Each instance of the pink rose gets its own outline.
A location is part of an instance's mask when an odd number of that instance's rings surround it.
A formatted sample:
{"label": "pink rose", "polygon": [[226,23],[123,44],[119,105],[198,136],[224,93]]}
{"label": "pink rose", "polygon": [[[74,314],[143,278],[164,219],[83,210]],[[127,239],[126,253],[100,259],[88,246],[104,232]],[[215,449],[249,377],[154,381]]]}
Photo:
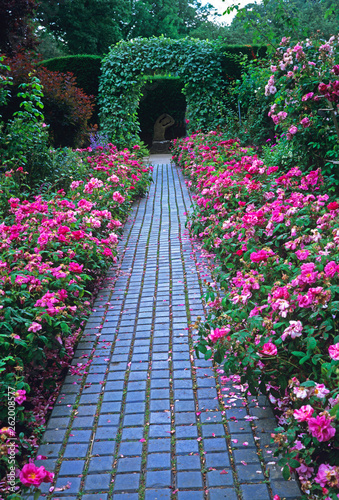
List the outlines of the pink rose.
{"label": "pink rose", "polygon": [[321,487],[325,487],[328,481],[334,480],[337,481],[337,473],[338,475],[337,467],[333,467],[327,464],[321,464],[319,467],[318,472],[315,478],[314,479]]}
{"label": "pink rose", "polygon": [[224,337],[228,335],[230,331],[230,329],[229,324],[227,327],[217,328],[216,327],[213,331],[212,329],[211,332],[208,336],[210,340],[214,343],[218,341],[217,340]]}
{"label": "pink rose", "polygon": [[300,122],[300,123],[303,127],[304,128],[308,128],[310,125],[310,121],[308,117],[303,118]]}
{"label": "pink rose", "polygon": [[121,204],[122,203],[125,201],[125,197],[124,197],[117,191],[113,193],[113,200]]}
{"label": "pink rose", "polygon": [[325,416],[327,415],[320,415],[315,418],[309,418],[308,423],[309,430],[313,437],[315,437],[320,442],[325,442],[330,440],[336,433],[336,429],[331,425],[332,421]]}
{"label": "pink rose", "polygon": [[294,135],[298,132],[298,128],[294,125],[292,125],[289,129],[289,133],[292,135]]}
{"label": "pink rose", "polygon": [[264,261],[265,262],[269,259],[267,258],[275,254],[270,250],[269,252],[263,249],[257,252],[252,252],[250,256],[251,261],[254,262],[260,262]]}
{"label": "pink rose", "polygon": [[333,261],[331,261],[325,266],[324,271],[327,277],[332,277],[338,272],[339,268],[338,264],[335,262]]}
{"label": "pink rose", "polygon": [[309,257],[310,253],[309,250],[305,249],[301,250],[297,250],[299,251],[295,252],[299,260],[305,260]]}
{"label": "pink rose", "polygon": [[32,486],[39,487],[42,482],[53,482],[54,474],[47,471],[44,466],[36,467],[33,463],[25,464],[20,472],[20,480],[23,485],[28,486]]}
{"label": "pink rose", "polygon": [[328,350],[329,352],[329,356],[334,360],[339,360],[339,343],[336,343],[336,344],[329,346]]}
{"label": "pink rose", "polygon": [[269,342],[263,345],[261,351],[260,351],[262,355],[269,356],[276,356],[277,354],[277,348],[273,343]]}
{"label": "pink rose", "polygon": [[79,264],[75,262],[70,262],[69,267],[69,271],[76,273],[81,273],[83,269],[84,266]]}
{"label": "pink rose", "polygon": [[36,332],[42,329],[42,328],[41,324],[40,324],[36,322],[31,322],[33,323],[29,326],[28,331],[32,332]]}
{"label": "pink rose", "polygon": [[307,421],[311,418],[313,413],[314,413],[314,409],[309,405],[304,405],[298,410],[294,410],[293,415],[295,419],[299,422],[302,422]]}
{"label": "pink rose", "polygon": [[24,390],[17,390],[15,393],[15,402],[17,402],[20,406],[26,399],[26,391]]}

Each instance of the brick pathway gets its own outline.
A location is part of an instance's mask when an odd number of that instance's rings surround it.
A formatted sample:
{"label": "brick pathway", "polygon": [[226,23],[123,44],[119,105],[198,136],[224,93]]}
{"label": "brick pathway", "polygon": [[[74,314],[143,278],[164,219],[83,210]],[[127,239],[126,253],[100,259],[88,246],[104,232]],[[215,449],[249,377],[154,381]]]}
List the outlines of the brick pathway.
{"label": "brick pathway", "polygon": [[[271,500],[276,493],[289,500],[300,498],[296,482],[283,482],[268,445],[275,423],[271,410],[253,400],[243,401],[230,382],[221,388],[218,374],[210,362],[195,359],[193,348],[194,337],[188,325],[204,312],[202,281],[210,278],[197,249],[193,249],[190,241],[185,235],[185,212],[192,203],[181,174],[174,166],[155,164],[154,179],[148,197],[138,201],[126,225],[120,248],[121,257],[118,266],[109,272],[72,363],[89,363],[80,375],[67,376],[59,398],[52,413],[38,454],[49,457],[36,463],[56,472],[56,489],[48,498],[95,500],[165,500],[169,499],[184,500]],[[50,485],[43,485],[46,495]]]}

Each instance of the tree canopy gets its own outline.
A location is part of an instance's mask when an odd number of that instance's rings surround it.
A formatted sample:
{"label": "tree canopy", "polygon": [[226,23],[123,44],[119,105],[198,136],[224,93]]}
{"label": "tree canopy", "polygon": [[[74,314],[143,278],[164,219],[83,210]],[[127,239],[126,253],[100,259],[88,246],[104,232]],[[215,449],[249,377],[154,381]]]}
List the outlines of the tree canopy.
{"label": "tree canopy", "polygon": [[[321,32],[326,39],[338,32],[338,16],[339,0],[267,0],[262,3],[250,3],[240,10],[233,20],[230,26],[225,27],[222,34],[225,42],[229,44],[248,43],[258,42],[267,43],[268,39],[274,39],[278,44],[282,37],[289,36],[296,40],[305,38],[316,32]],[[336,3],[336,11],[326,17],[326,12],[333,7]]]}
{"label": "tree canopy", "polygon": [[37,16],[42,25],[59,40],[63,41],[70,54],[79,54],[84,53],[101,55],[107,53],[110,46],[121,40],[127,40],[142,36],[147,38],[162,35],[176,39],[185,36],[206,22],[209,16],[216,12],[210,4],[203,5],[197,0],[59,0],[40,0]]}
{"label": "tree canopy", "polygon": [[34,49],[36,42],[31,22],[36,4],[36,0],[0,0],[0,53],[3,53],[9,56],[12,56],[22,50],[30,50]]}

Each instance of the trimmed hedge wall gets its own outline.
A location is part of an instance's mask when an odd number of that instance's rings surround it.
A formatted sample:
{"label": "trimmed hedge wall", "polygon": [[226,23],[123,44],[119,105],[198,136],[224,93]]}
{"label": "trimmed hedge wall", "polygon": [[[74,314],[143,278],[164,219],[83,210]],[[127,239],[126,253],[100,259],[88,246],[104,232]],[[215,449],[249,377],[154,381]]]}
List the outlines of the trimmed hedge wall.
{"label": "trimmed hedge wall", "polygon": [[68,56],[58,57],[42,61],[40,65],[45,67],[49,70],[65,73],[72,72],[76,78],[77,86],[83,90],[88,95],[92,95],[96,97],[98,93],[99,79],[101,72],[101,56],[91,55],[77,55],[73,56]]}
{"label": "trimmed hedge wall", "polygon": [[[97,96],[98,92],[99,80],[101,73],[101,57],[94,55],[77,55],[71,56],[57,57],[43,61],[39,64],[52,71],[64,72],[72,72],[76,78],[78,86],[83,89],[86,94]],[[223,55],[223,68],[225,81],[230,79],[239,78],[241,74],[241,67],[239,63],[239,56],[247,54],[251,59],[256,57],[260,58],[265,57],[267,51],[266,46],[248,45],[228,45],[220,43],[219,49]]]}
{"label": "trimmed hedge wall", "polygon": [[[182,136],[186,134],[184,119],[186,104],[185,96],[181,93],[182,83],[178,78],[155,78],[151,80],[145,80],[144,94],[139,106],[138,115],[141,126],[141,138],[147,144],[151,146],[154,124],[159,115],[163,113],[169,113],[176,121],[175,125],[167,130],[166,135],[169,139]],[[96,55],[75,55],[54,58],[42,61],[40,65],[45,67],[49,70],[65,73],[70,72],[76,77],[77,85],[88,95],[92,95],[96,98],[98,94],[99,81],[101,73],[101,57]],[[266,46],[243,45],[227,45],[216,41],[222,54],[223,78],[226,84],[241,77],[241,68],[240,61],[243,55],[248,55],[249,59],[266,57]],[[98,110],[96,105],[90,122],[94,123],[98,121]]]}

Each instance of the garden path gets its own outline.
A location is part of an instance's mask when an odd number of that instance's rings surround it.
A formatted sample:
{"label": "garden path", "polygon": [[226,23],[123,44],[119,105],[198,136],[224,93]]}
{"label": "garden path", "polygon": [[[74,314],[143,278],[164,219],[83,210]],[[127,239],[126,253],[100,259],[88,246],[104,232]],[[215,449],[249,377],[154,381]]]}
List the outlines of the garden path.
{"label": "garden path", "polygon": [[[170,156],[155,155],[150,159],[154,166],[154,181],[147,196],[136,203],[124,229],[119,262],[108,274],[75,354],[73,364],[77,374],[67,376],[51,416],[38,454],[48,457],[36,463],[56,472],[56,488],[49,498],[93,500],[164,500],[168,499],[187,500],[271,500],[276,493],[289,500],[299,498],[299,489],[294,481],[284,482],[269,449],[270,433],[275,427],[273,414],[264,401],[243,400],[230,381],[221,386],[219,374],[209,361],[195,359],[193,345],[195,337],[189,326],[206,309],[202,300],[204,279],[211,280],[211,263],[200,255],[200,249],[191,242],[185,231],[185,212],[190,208],[191,198],[180,171],[170,161]],[[85,364],[85,368],[77,367],[78,362]],[[50,485],[45,484],[44,494]]]}

